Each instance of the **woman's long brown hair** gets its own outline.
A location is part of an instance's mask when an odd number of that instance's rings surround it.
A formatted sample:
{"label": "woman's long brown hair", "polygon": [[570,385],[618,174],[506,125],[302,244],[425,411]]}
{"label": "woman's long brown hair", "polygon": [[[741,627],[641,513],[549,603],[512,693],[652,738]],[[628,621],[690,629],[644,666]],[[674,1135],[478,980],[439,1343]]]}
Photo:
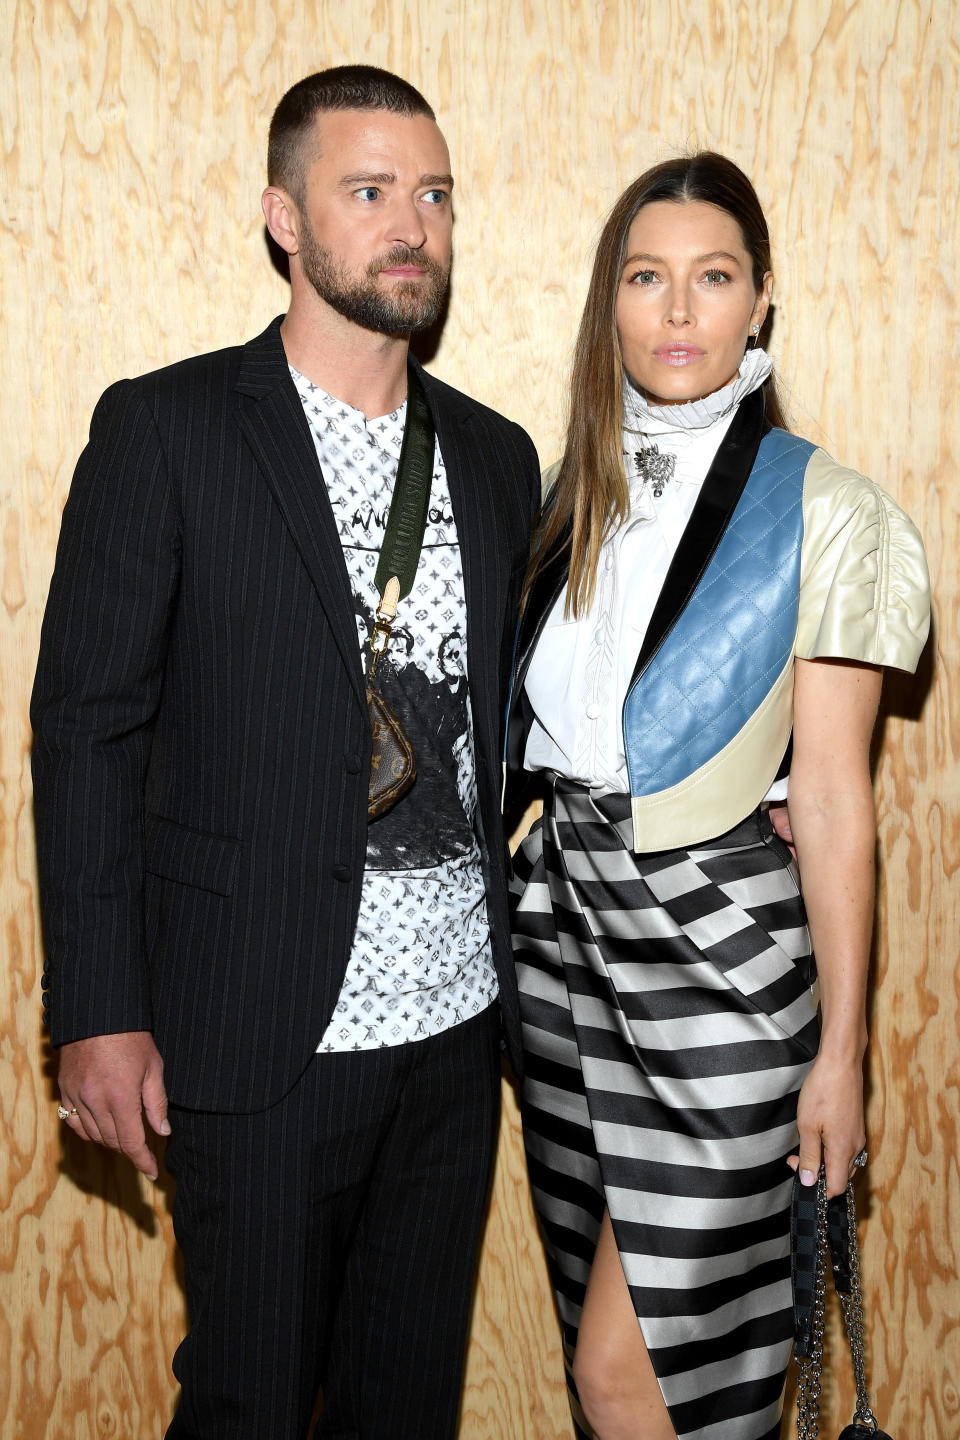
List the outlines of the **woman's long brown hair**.
{"label": "woman's long brown hair", "polygon": [[[565,449],[551,498],[536,526],[524,591],[524,603],[545,559],[570,529],[570,558],[566,614],[578,617],[588,610],[593,597],[602,541],[628,516],[629,494],[622,453],[623,361],[616,321],[616,304],[630,226],[642,207],[656,201],[703,201],[724,210],[737,221],[751,262],[755,291],[760,292],[765,274],[771,270],[769,236],[765,217],[751,182],[735,163],[717,153],[707,151],[663,162],[645,172],[624,191],[609,215],[600,238],[574,354]],[[786,427],[773,375],[763,385],[766,418],[771,425]],[[772,321],[769,311],[757,343],[762,343]]]}

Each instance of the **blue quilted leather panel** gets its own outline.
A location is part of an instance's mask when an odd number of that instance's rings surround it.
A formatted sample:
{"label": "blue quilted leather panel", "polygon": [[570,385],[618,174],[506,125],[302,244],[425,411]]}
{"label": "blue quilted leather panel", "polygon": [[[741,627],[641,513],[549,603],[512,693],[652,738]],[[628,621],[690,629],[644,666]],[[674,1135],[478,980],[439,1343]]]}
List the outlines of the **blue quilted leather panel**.
{"label": "blue quilted leather panel", "polygon": [[723,536],[695,592],[653,659],[629,691],[624,707],[625,751],[632,795],[653,795],[687,778],[730,742],[760,705],[789,658],[796,633],[801,548],[803,478],[813,445],[776,428],[763,438],[753,470]]}

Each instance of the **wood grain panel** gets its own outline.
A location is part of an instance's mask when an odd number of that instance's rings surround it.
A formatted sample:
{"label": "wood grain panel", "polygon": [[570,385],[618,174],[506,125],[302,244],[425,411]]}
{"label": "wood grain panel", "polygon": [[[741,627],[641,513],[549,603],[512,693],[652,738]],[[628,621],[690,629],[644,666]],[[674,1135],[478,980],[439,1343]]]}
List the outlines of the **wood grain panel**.
{"label": "wood grain panel", "polygon": [[[869,1068],[870,1194],[862,1227],[878,1402],[892,1432],[953,1440],[960,1431],[958,1260],[960,1161],[958,1157],[960,771],[957,436],[960,27],[950,0],[769,0],[758,15],[733,1],[497,0],[485,7],[458,0],[182,0],[6,0],[0,6],[1,122],[0,295],[6,340],[0,359],[4,454],[0,474],[0,885],[4,961],[0,978],[0,1429],[3,1439],[158,1435],[175,1393],[168,1363],[184,1323],[165,1190],[148,1187],[93,1149],[63,1144],[38,1020],[41,959],[30,813],[27,700],[61,508],[96,396],[110,380],[254,333],[286,303],[286,286],[268,262],[259,207],[268,116],[283,90],[309,69],[360,57],[401,71],[436,103],[457,169],[456,261],[449,319],[432,367],[528,425],[546,462],[556,454],[563,426],[563,382],[601,218],[625,183],[652,161],[699,144],[726,150],[752,174],[771,221],[777,276],[774,347],[797,428],[890,488],[924,528],[936,589],[936,630],[919,680],[888,683],[876,762],[881,868]],[[499,1164],[475,1310],[461,1440],[553,1440],[569,1436],[554,1319],[524,1181],[516,1107],[507,1091]],[[830,1381],[830,1429],[847,1415],[849,1384]]]}

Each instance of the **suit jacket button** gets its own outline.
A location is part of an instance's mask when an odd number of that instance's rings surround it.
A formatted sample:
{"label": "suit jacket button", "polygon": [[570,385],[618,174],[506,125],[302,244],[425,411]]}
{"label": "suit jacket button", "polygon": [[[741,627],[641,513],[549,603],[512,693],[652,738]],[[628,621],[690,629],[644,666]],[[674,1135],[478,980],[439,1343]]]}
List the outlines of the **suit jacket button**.
{"label": "suit jacket button", "polygon": [[50,990],[51,986],[51,979],[48,973],[44,972],[41,977],[41,989],[45,992]]}
{"label": "suit jacket button", "polygon": [[332,868],[331,874],[336,880],[346,882],[352,878],[352,871],[349,866],[342,864],[335,864]]}
{"label": "suit jacket button", "polygon": [[50,1013],[48,1008],[44,1008],[42,1012],[42,1024],[48,1029],[50,1025]]}

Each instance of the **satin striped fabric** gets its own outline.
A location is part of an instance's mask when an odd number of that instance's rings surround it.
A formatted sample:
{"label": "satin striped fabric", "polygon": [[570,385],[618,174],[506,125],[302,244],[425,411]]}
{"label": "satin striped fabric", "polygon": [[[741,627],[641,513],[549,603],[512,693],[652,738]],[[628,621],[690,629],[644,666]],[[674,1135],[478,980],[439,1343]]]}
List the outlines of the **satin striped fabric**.
{"label": "satin striped fabric", "polygon": [[[518,852],[513,886],[515,946],[525,1046],[524,1125],[529,1168],[563,1328],[568,1365],[574,1352],[582,1303],[604,1208],[608,1210],[637,1317],[679,1440],[776,1440],[785,1376],[792,1336],[789,1248],[790,1173],[784,1158],[796,1150],[796,1095],[818,1047],[813,965],[803,906],[787,851],[759,812],[719,839],[692,850],[633,855],[628,796],[594,797],[574,783],[551,776],[544,815]],[[581,1436],[591,1434],[572,1390],[571,1403]]]}

